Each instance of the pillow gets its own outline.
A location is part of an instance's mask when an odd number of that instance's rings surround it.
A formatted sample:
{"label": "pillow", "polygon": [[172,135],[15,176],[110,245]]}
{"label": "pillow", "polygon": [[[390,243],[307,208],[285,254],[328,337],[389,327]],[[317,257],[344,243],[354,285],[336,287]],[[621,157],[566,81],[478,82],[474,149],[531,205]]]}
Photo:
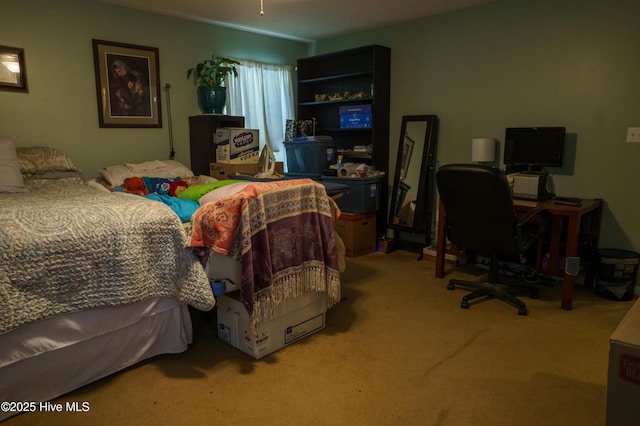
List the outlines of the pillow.
{"label": "pillow", "polygon": [[204,195],[199,199],[199,203],[201,206],[209,202],[216,201],[220,199],[228,197],[234,195],[239,192],[252,182],[248,181],[238,182],[224,186],[208,193]]}
{"label": "pillow", "polygon": [[125,178],[135,177],[136,175],[132,173],[129,169],[122,165],[114,165],[103,169],[99,170],[101,177],[108,182],[110,186],[114,187],[123,186]]}
{"label": "pillow", "polygon": [[0,137],[0,192],[22,192],[26,191],[22,175],[20,169],[20,165],[17,156],[15,144],[15,137]]}
{"label": "pillow", "polygon": [[140,175],[154,172],[166,168],[166,165],[161,161],[157,160],[154,160],[141,163],[125,163],[124,166],[136,173],[140,174]]}
{"label": "pillow", "polygon": [[78,171],[49,171],[51,172],[46,172],[39,174],[33,174],[28,177],[34,179],[59,179],[78,178],[82,178],[82,173]]}
{"label": "pillow", "polygon": [[[197,183],[206,183],[215,182],[219,180],[209,175],[199,175],[192,179],[197,180]],[[189,182],[191,186],[191,184],[196,184],[196,182]]]}
{"label": "pillow", "polygon": [[43,174],[49,172],[71,171],[80,172],[69,157],[53,148],[49,147],[22,147],[17,149],[17,154],[20,164],[20,169],[23,174]]}
{"label": "pillow", "polygon": [[178,195],[178,198],[183,199],[189,199],[198,202],[202,196],[212,191],[217,188],[234,183],[241,182],[245,182],[247,181],[235,180],[224,180],[220,181],[202,184],[194,185],[187,188]]}
{"label": "pillow", "polygon": [[176,177],[185,178],[190,178],[194,176],[193,172],[181,163],[174,160],[163,160],[136,164],[125,164],[109,166],[98,171],[103,179],[104,179],[113,187],[122,186],[125,178],[140,176],[145,176],[163,178],[172,178]]}
{"label": "pillow", "polygon": [[110,188],[101,183],[101,181],[97,179],[93,179],[86,182],[88,186],[89,186],[102,192],[112,193],[110,192],[112,192]]}
{"label": "pillow", "polygon": [[149,193],[155,193],[161,195],[169,195],[169,191],[171,184],[175,181],[180,179],[180,177],[169,178],[163,178],[149,177],[143,176],[142,179],[144,182],[145,187],[149,190]]}

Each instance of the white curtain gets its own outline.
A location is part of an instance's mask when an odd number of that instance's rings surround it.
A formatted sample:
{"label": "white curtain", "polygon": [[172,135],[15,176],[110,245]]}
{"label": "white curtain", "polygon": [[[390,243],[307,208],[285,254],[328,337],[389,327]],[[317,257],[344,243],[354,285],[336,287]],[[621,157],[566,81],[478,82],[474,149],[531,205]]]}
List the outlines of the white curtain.
{"label": "white curtain", "polygon": [[260,150],[266,143],[274,150],[277,161],[284,161],[285,153],[284,144],[286,119],[295,119],[295,113],[292,78],[292,67],[287,65],[278,65],[266,64],[242,60],[238,60],[241,64],[237,66],[238,78],[231,77],[227,79],[228,93],[228,110],[230,115],[245,117],[245,128],[258,129],[260,133]]}

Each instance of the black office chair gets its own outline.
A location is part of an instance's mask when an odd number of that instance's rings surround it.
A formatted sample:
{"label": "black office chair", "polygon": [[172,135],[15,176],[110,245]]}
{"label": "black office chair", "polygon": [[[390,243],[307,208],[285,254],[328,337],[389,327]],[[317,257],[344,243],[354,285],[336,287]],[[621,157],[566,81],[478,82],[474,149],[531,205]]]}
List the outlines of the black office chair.
{"label": "black office chair", "polygon": [[[516,216],[509,184],[503,172],[493,167],[470,164],[449,164],[441,167],[436,174],[436,182],[445,211],[447,236],[452,243],[463,249],[472,251],[490,257],[488,278],[487,282],[474,282],[452,279],[446,288],[453,290],[456,285],[474,290],[462,298],[461,308],[468,308],[470,301],[481,297],[498,298],[517,307],[519,315],[527,315],[526,304],[511,293],[518,287],[527,287],[532,297],[537,297],[537,284],[525,281],[511,282],[515,280],[499,276],[500,259],[522,258],[532,244],[545,232],[547,220],[541,208],[532,209],[519,222]],[[535,215],[542,220],[532,221]]]}

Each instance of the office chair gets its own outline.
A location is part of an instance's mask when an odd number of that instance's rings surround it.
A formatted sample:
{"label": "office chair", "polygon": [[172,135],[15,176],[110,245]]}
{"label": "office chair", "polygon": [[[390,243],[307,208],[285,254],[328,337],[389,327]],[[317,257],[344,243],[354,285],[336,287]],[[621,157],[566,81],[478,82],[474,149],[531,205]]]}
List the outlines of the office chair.
{"label": "office chair", "polygon": [[[540,237],[546,230],[547,221],[542,208],[531,209],[520,221],[516,216],[509,184],[503,172],[493,167],[471,164],[449,164],[441,167],[436,174],[436,182],[445,213],[447,237],[454,244],[463,249],[472,251],[490,257],[488,280],[480,283],[453,279],[449,281],[447,288],[453,290],[456,285],[474,290],[462,298],[461,308],[469,308],[469,302],[482,297],[497,298],[513,305],[518,308],[518,314],[527,315],[527,305],[510,292],[520,286],[528,288],[532,297],[537,297],[537,285],[523,281],[514,283],[506,277],[499,276],[500,259],[517,256],[522,259],[525,253],[534,242],[540,241]],[[536,216],[542,218],[533,225],[532,220]]]}

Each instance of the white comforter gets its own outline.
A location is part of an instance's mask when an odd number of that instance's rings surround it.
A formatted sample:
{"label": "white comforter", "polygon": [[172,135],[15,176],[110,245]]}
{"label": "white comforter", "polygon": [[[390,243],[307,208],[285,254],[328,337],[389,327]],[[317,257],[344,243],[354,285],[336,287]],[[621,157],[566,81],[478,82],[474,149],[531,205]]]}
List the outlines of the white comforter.
{"label": "white comforter", "polygon": [[215,303],[204,269],[185,246],[187,239],[180,220],[171,209],[162,203],[126,194],[114,194],[98,191],[75,179],[59,180],[34,180],[27,183],[29,191],[22,193],[0,194],[0,333],[38,319],[99,306],[110,306],[134,302],[157,296],[170,296],[201,310],[210,310]]}

